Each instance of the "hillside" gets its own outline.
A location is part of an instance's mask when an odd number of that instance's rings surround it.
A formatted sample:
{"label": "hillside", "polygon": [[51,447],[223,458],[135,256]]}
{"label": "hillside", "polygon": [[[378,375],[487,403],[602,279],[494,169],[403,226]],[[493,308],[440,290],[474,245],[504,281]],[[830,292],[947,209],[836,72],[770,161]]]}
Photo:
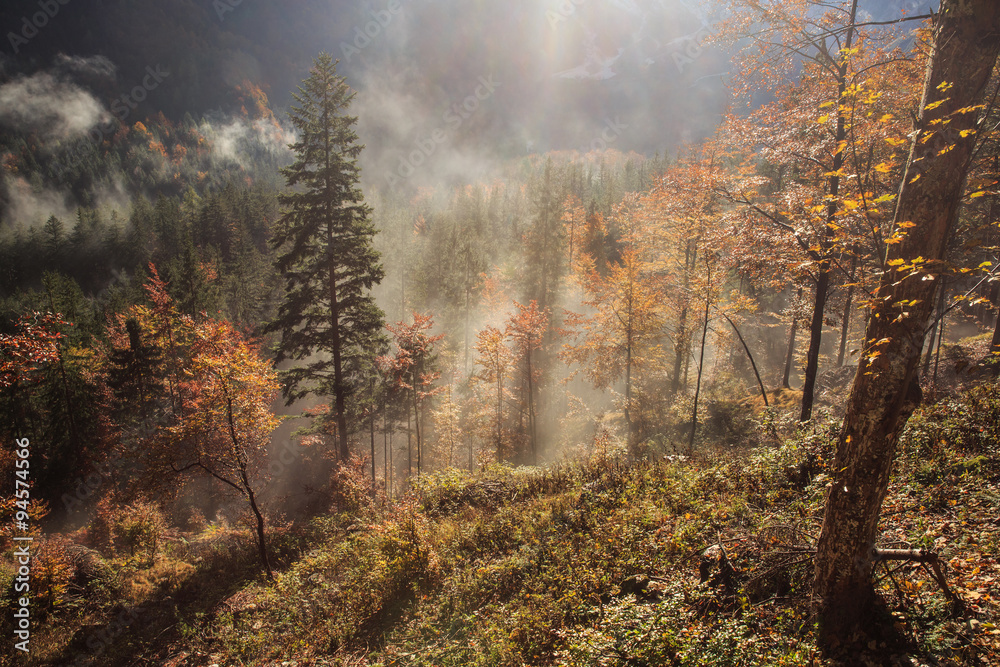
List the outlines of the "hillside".
{"label": "hillside", "polygon": [[[283,527],[271,539],[282,565],[275,585],[261,582],[249,533],[234,526],[165,530],[134,509],[110,513],[106,537],[90,531],[72,537],[100,548],[93,552],[53,539],[46,616],[31,664],[158,665],[784,665],[833,664],[817,657],[809,611],[811,547],[817,533],[832,447],[831,425],[784,433],[781,443],[747,448],[734,443],[690,460],[680,457],[633,465],[597,451],[587,463],[559,465],[543,470],[492,467],[472,478],[446,471],[424,477],[396,506],[369,498],[359,477],[342,477],[339,512]],[[911,420],[886,504],[881,547],[930,549],[941,555],[950,589],[962,606],[955,608],[927,570],[916,564],[887,563],[877,574],[885,604],[879,637],[864,655],[845,657],[846,664],[991,665],[1000,660],[1000,527],[992,510],[1000,497],[1000,391],[984,385],[924,409]]]}

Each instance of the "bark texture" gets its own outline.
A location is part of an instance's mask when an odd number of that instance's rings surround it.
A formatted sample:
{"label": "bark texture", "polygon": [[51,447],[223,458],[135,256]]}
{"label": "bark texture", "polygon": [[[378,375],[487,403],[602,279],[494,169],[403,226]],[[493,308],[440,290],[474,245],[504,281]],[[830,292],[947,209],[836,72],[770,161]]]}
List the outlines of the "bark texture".
{"label": "bark texture", "polygon": [[[1000,49],[1000,4],[993,0],[943,0],[935,21],[933,47],[926,72],[924,94],[894,219],[895,223],[915,223],[901,243],[892,245],[878,294],[878,304],[865,332],[865,350],[848,402],[834,466],[835,477],[830,489],[815,564],[815,591],[821,641],[828,646],[850,641],[868,619],[874,600],[872,576],[879,515],[886,492],[899,433],[921,397],[916,379],[925,330],[933,307],[935,285],[940,278],[947,242],[959,205],[980,115],[979,104]],[[924,258],[915,269],[911,268],[916,258]]]}

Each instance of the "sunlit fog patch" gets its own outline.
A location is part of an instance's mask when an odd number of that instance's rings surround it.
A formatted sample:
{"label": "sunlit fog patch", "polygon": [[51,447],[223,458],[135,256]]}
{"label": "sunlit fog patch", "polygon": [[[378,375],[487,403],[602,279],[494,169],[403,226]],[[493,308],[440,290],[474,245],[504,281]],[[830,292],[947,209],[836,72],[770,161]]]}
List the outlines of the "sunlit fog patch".
{"label": "sunlit fog patch", "polygon": [[0,124],[11,130],[36,134],[48,141],[63,141],[75,139],[85,135],[95,126],[110,119],[110,115],[93,95],[80,86],[63,80],[49,72],[40,72],[33,75],[19,78],[0,86]]}

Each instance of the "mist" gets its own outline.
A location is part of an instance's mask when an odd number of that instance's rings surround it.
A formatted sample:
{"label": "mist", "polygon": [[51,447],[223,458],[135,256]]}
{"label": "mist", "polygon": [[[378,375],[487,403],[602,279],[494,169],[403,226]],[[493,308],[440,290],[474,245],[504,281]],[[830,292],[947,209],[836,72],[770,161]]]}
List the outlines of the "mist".
{"label": "mist", "polygon": [[[79,138],[87,134],[94,126],[110,118],[109,113],[94,95],[75,83],[66,80],[56,72],[39,72],[30,76],[23,76],[0,86],[0,124],[9,130],[37,135],[43,140],[49,142],[63,142]],[[68,61],[82,67],[86,65],[83,59]]]}

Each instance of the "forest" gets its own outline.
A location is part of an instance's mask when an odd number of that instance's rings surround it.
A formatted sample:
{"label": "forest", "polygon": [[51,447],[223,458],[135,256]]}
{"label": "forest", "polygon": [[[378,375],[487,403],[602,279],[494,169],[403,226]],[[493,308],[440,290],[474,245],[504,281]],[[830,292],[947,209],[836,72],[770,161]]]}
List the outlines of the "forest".
{"label": "forest", "polygon": [[15,2],[0,11],[0,430],[0,593],[5,609],[0,665],[994,665],[1000,663],[1000,213],[1000,7],[990,0],[942,0],[938,3],[793,0],[514,1],[505,7],[454,0],[398,0],[343,9],[331,0],[281,8],[263,1]]}

